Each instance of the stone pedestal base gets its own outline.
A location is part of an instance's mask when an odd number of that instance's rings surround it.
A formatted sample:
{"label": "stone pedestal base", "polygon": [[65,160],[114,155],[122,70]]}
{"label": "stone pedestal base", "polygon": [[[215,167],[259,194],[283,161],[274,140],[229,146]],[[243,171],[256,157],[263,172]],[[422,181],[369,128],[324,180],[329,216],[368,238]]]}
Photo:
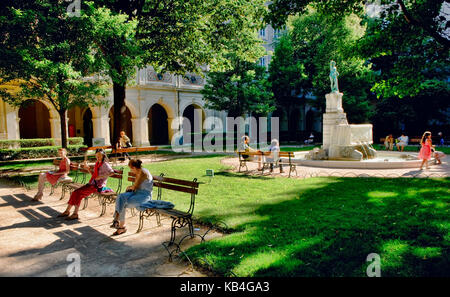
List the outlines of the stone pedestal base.
{"label": "stone pedestal base", "polygon": [[354,146],[341,146],[331,145],[328,152],[328,157],[330,160],[337,159],[344,159],[348,160],[361,161],[363,158],[363,154],[357,150],[356,150]]}

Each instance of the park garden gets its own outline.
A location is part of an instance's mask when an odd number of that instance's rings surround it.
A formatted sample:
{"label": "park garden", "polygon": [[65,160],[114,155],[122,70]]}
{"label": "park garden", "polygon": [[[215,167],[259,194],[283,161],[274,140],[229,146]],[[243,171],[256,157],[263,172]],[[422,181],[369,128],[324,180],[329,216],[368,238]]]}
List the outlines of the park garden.
{"label": "park garden", "polygon": [[[15,276],[30,273],[53,276],[65,275],[66,253],[80,253],[86,276],[166,276],[154,267],[190,267],[196,276],[255,277],[403,277],[450,276],[450,168],[445,157],[448,153],[450,76],[448,27],[449,5],[441,1],[273,1],[266,5],[264,1],[72,1],[41,1],[6,1],[0,5],[0,105],[18,107],[40,100],[52,105],[58,114],[59,138],[27,139],[0,139],[0,236],[6,239],[0,245],[0,262],[4,268],[13,263],[31,263],[29,273],[23,264],[12,270],[0,269],[0,276]],[[205,83],[200,92],[207,109],[222,112],[233,118],[271,117],[280,119],[283,132],[270,130],[270,137],[279,137],[279,157],[268,154],[261,142],[261,134],[253,134],[248,149],[241,151],[241,130],[233,135],[233,151],[193,152],[185,136],[185,152],[174,151],[170,143],[146,146],[141,151],[118,147],[112,142],[101,147],[119,178],[109,178],[106,186],[115,191],[106,198],[95,192],[88,200],[112,201],[100,215],[99,204],[91,201],[70,224],[58,217],[67,205],[70,195],[62,196],[63,183],[57,183],[55,189],[46,186],[42,200],[31,201],[38,187],[40,172],[58,171],[59,149],[64,148],[77,169],[67,171],[71,181],[80,181],[81,168],[94,167],[100,147],[88,145],[84,137],[68,137],[67,112],[76,106],[106,108],[113,102],[110,140],[120,138],[128,92],[135,86],[136,72],[150,64],[162,79],[169,72],[184,78],[188,72],[205,76]],[[116,199],[133,185],[132,168],[116,155],[129,151],[131,158],[140,160],[153,177],[153,196],[174,204],[173,212],[151,209],[141,232],[133,230],[140,218],[139,207],[126,214],[128,233],[112,237],[110,228]],[[269,26],[277,31],[269,66],[260,60],[268,54],[260,31]],[[411,141],[400,151],[383,143],[388,134],[409,135]],[[317,130],[310,124],[301,124],[298,111],[307,106],[322,122]],[[428,144],[431,154],[421,164],[422,150]],[[376,255],[380,266],[375,270],[370,255]],[[95,170],[87,169],[83,181],[87,182]],[[9,125],[6,118],[1,117],[0,130]],[[204,139],[208,133],[204,132],[190,137]],[[227,138],[220,130],[215,139]],[[134,252],[135,256],[128,262],[125,257]],[[278,164],[289,170],[279,173]],[[178,241],[168,240],[172,232]],[[155,219],[161,213],[162,225]],[[195,184],[195,189],[182,188]]]}

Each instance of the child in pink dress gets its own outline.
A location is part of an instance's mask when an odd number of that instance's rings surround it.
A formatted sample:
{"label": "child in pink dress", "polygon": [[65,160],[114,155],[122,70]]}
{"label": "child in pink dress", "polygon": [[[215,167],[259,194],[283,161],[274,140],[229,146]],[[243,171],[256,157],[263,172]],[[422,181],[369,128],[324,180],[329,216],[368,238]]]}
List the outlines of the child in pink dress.
{"label": "child in pink dress", "polygon": [[34,196],[33,201],[37,201],[42,199],[43,195],[43,191],[45,186],[45,182],[47,181],[51,184],[54,185],[60,180],[68,178],[68,174],[70,171],[70,160],[66,157],[67,151],[63,148],[59,148],[58,152],[61,159],[60,165],[58,171],[54,172],[48,172],[39,174],[38,187],[38,193]]}
{"label": "child in pink dress", "polygon": [[432,147],[431,132],[427,131],[426,131],[423,136],[421,140],[421,147],[418,158],[422,159],[422,162],[420,168],[422,171],[424,163],[426,165],[426,169],[429,169],[428,162],[431,158],[432,153],[431,149]]}

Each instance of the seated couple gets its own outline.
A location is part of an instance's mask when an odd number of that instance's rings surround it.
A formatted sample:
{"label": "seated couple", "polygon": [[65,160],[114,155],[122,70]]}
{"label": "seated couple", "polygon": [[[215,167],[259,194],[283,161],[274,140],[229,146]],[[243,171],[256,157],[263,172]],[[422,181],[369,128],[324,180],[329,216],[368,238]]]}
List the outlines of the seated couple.
{"label": "seated couple", "polygon": [[[275,161],[275,154],[279,153],[280,152],[280,148],[279,143],[277,139],[273,139],[269,148],[269,152],[271,152],[270,156],[266,156],[266,162],[271,164],[270,165],[270,172],[273,172],[273,164]],[[243,137],[243,142],[241,146],[241,150],[248,152],[257,152],[259,151],[254,149],[249,146],[250,139],[247,135]],[[261,171],[262,169],[261,163],[262,159],[262,156],[258,156],[258,170]],[[249,160],[256,160],[256,156],[250,156],[242,155],[243,158]],[[281,163],[280,166],[280,173],[284,172]]]}

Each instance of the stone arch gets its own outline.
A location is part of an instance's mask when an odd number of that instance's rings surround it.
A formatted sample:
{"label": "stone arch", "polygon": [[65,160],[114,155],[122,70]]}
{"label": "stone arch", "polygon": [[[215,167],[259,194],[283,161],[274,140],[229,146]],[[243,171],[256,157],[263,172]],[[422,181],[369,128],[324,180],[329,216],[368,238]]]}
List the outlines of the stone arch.
{"label": "stone arch", "polygon": [[[184,139],[184,142],[189,143],[194,143],[193,135],[192,133],[198,134],[202,134],[204,130],[204,126],[203,124],[205,120],[206,116],[204,109],[199,105],[195,103],[191,103],[184,107],[182,115],[183,117],[183,134],[184,138],[188,137],[190,139]],[[191,131],[191,135],[186,134],[186,122],[188,120]],[[196,119],[199,122],[195,123]]]}
{"label": "stone arch", "polygon": [[84,143],[90,147],[94,144],[92,144],[92,139],[94,134],[93,123],[92,118],[93,120],[93,114],[92,109],[88,107],[82,112],[83,126],[83,133]]}
{"label": "stone arch", "polygon": [[165,107],[158,103],[154,103],[149,109],[147,114],[148,120],[148,132],[149,140],[152,145],[157,145],[168,144],[170,139],[169,138],[169,129],[170,131],[169,122],[169,115]]}
{"label": "stone arch", "polygon": [[149,114],[151,108],[156,104],[158,104],[163,107],[166,113],[167,113],[167,117],[170,119],[172,119],[176,117],[176,115],[173,108],[167,103],[166,103],[162,97],[156,102],[151,103],[145,108],[145,112],[143,115],[145,116]]}
{"label": "stone arch", "polygon": [[[131,139],[133,139],[132,119],[133,115],[130,109],[127,105],[124,105],[125,108],[125,112],[123,113],[123,117],[121,125],[122,130],[124,130],[127,136]],[[110,108],[108,113],[109,117],[110,141],[112,145],[116,145],[117,139],[113,139],[114,127],[114,106],[113,104]]]}
{"label": "stone arch", "polygon": [[20,138],[30,139],[31,138],[52,138],[52,130],[50,120],[55,118],[55,114],[51,112],[53,111],[48,105],[50,104],[45,104],[45,101],[37,100],[27,100],[24,105],[20,107],[18,111],[19,123],[19,128]]}
{"label": "stone arch", "polygon": [[135,119],[140,117],[140,113],[138,108],[131,102],[133,101],[125,100],[125,105],[129,110],[131,114],[131,118]]}

